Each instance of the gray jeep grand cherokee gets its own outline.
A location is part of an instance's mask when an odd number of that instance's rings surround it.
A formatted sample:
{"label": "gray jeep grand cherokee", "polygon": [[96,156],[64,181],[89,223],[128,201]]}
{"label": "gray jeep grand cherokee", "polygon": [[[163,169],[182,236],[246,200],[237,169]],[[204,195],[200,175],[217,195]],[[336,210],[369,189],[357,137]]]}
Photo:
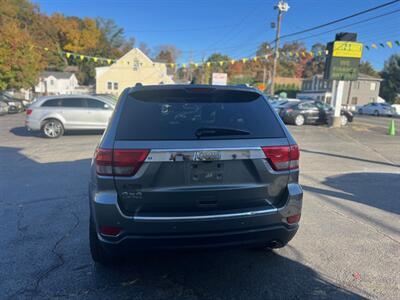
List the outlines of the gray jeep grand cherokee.
{"label": "gray jeep grand cherokee", "polygon": [[158,86],[139,86],[125,90],[120,98],[108,127],[93,157],[89,190],[90,206],[90,247],[94,261],[104,263],[119,254],[130,253],[134,250],[145,249],[170,249],[245,245],[255,247],[273,248],[285,246],[297,232],[301,212],[303,192],[298,182],[299,172],[299,149],[289,132],[261,93],[249,88],[193,85],[162,85]]}

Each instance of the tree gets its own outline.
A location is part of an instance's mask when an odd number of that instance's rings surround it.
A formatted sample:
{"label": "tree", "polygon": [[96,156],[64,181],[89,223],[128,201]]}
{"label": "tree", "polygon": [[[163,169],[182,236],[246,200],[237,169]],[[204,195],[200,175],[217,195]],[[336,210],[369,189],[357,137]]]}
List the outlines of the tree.
{"label": "tree", "polygon": [[37,83],[39,73],[46,65],[42,56],[44,51],[36,43],[29,31],[29,22],[24,18],[28,15],[20,12],[22,8],[28,10],[33,14],[36,14],[35,7],[26,1],[8,1],[0,0],[0,7],[1,11],[0,18],[0,90],[9,89],[29,88]]}
{"label": "tree", "polygon": [[359,66],[359,73],[360,73],[372,76],[374,77],[378,77],[379,75],[379,74],[373,67],[369,61],[362,61]]}
{"label": "tree", "polygon": [[75,52],[80,53],[87,53],[88,51],[96,49],[99,45],[99,43],[102,33],[98,27],[95,20],[88,18],[81,19],[77,17],[67,17],[57,13],[51,17],[53,24],[57,30],[58,38],[61,48],[67,51]]}
{"label": "tree", "polygon": [[389,102],[393,103],[400,98],[400,54],[394,54],[385,62],[384,67],[380,75],[383,80],[381,84],[380,92],[380,96]]}
{"label": "tree", "polygon": [[139,48],[145,55],[150,56],[151,52],[151,50],[146,43],[142,42],[139,44]]}
{"label": "tree", "polygon": [[229,66],[232,59],[227,55],[219,53],[212,53],[206,60],[206,62],[211,63],[208,67],[206,63],[206,65],[204,68],[204,82],[206,83],[210,83],[211,81],[212,73],[228,73]]}
{"label": "tree", "polygon": [[123,55],[129,51],[134,47],[135,43],[135,38],[131,37],[126,40],[124,33],[124,29],[120,27],[116,24],[114,20],[110,19],[106,19],[98,17],[96,20],[96,24],[101,33],[98,49],[101,49],[101,55],[106,57],[117,58]]}
{"label": "tree", "polygon": [[295,42],[285,43],[279,52],[287,54],[283,57],[281,54],[277,68],[277,72],[279,76],[286,77],[301,77],[305,67],[306,61],[307,63],[308,58],[300,54],[306,51],[305,45],[303,43]]}
{"label": "tree", "polygon": [[161,62],[172,63],[176,62],[177,58],[181,55],[182,51],[175,46],[174,45],[164,44],[166,45],[161,45],[156,47],[155,49],[155,53],[157,53],[154,59],[159,61]]}
{"label": "tree", "polygon": [[314,76],[312,75],[320,74],[324,72],[325,64],[325,55],[326,47],[325,45],[320,43],[315,43],[317,44],[312,45],[311,52],[313,53],[313,57],[306,62],[303,72],[302,77],[304,78],[308,78]]}

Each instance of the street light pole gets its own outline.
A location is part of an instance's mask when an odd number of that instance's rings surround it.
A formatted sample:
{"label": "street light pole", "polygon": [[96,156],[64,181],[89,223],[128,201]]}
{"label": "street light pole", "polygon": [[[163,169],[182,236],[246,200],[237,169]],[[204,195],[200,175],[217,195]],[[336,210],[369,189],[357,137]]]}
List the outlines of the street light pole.
{"label": "street light pole", "polygon": [[273,97],[274,93],[274,88],[278,58],[279,54],[279,48],[280,36],[281,24],[282,16],[283,12],[287,12],[289,8],[289,4],[283,1],[279,1],[278,5],[277,5],[273,8],[278,9],[277,25],[276,32],[275,44],[274,55],[273,66],[271,82],[270,93]]}

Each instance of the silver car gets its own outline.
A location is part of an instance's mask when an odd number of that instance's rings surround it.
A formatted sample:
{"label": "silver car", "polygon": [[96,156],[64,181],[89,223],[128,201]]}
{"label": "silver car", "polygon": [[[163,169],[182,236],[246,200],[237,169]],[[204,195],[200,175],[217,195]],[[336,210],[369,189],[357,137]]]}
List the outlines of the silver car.
{"label": "silver car", "polygon": [[0,115],[3,115],[8,114],[9,110],[9,107],[7,103],[3,101],[0,101]]}
{"label": "silver car", "polygon": [[262,249],[283,247],[292,239],[299,227],[303,192],[298,182],[299,170],[299,149],[295,141],[263,95],[254,89],[231,87],[195,85],[161,85],[137,87],[125,90],[119,100],[112,118],[93,158],[89,188],[90,216],[90,246],[93,260],[102,263],[108,262],[117,256],[141,249],[164,249],[233,246],[245,245]]}
{"label": "silver car", "polygon": [[396,114],[396,112],[394,108],[389,104],[385,103],[370,103],[363,106],[358,109],[358,113],[361,114],[378,116],[382,115],[383,116],[392,116]]}
{"label": "silver car", "polygon": [[34,131],[41,131],[45,137],[52,138],[58,138],[67,130],[102,130],[106,128],[109,120],[113,112],[116,102],[111,98],[99,96],[79,95],[64,95],[60,96],[50,96],[42,97],[32,103],[26,111],[26,129]]}

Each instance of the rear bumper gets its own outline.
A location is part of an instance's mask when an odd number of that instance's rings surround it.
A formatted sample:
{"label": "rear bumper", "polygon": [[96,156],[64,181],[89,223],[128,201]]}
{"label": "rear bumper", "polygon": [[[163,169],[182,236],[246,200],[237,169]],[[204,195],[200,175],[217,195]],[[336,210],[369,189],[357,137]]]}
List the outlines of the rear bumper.
{"label": "rear bumper", "polygon": [[39,120],[37,120],[30,118],[26,118],[25,123],[25,127],[29,130],[36,131],[41,129],[40,125],[41,125]]}
{"label": "rear bumper", "polygon": [[286,204],[280,208],[270,207],[264,210],[256,211],[227,213],[208,216],[179,217],[159,218],[143,218],[139,216],[127,217],[119,210],[116,194],[112,192],[90,193],[91,213],[96,224],[97,229],[102,226],[120,227],[122,231],[118,236],[109,236],[98,234],[99,239],[106,250],[120,252],[149,249],[167,249],[217,247],[266,244],[284,245],[290,241],[298,230],[298,224],[286,224],[286,217],[301,213],[302,199],[303,193],[299,184],[288,184],[288,194]]}
{"label": "rear bumper", "polygon": [[128,253],[137,250],[168,250],[185,249],[218,248],[260,245],[269,245],[273,247],[285,246],[294,236],[298,229],[298,224],[289,228],[281,225],[262,228],[245,230],[241,231],[214,233],[175,235],[156,235],[152,236],[142,235],[129,235],[116,242],[111,242],[100,235],[99,238],[105,250],[114,253]]}

